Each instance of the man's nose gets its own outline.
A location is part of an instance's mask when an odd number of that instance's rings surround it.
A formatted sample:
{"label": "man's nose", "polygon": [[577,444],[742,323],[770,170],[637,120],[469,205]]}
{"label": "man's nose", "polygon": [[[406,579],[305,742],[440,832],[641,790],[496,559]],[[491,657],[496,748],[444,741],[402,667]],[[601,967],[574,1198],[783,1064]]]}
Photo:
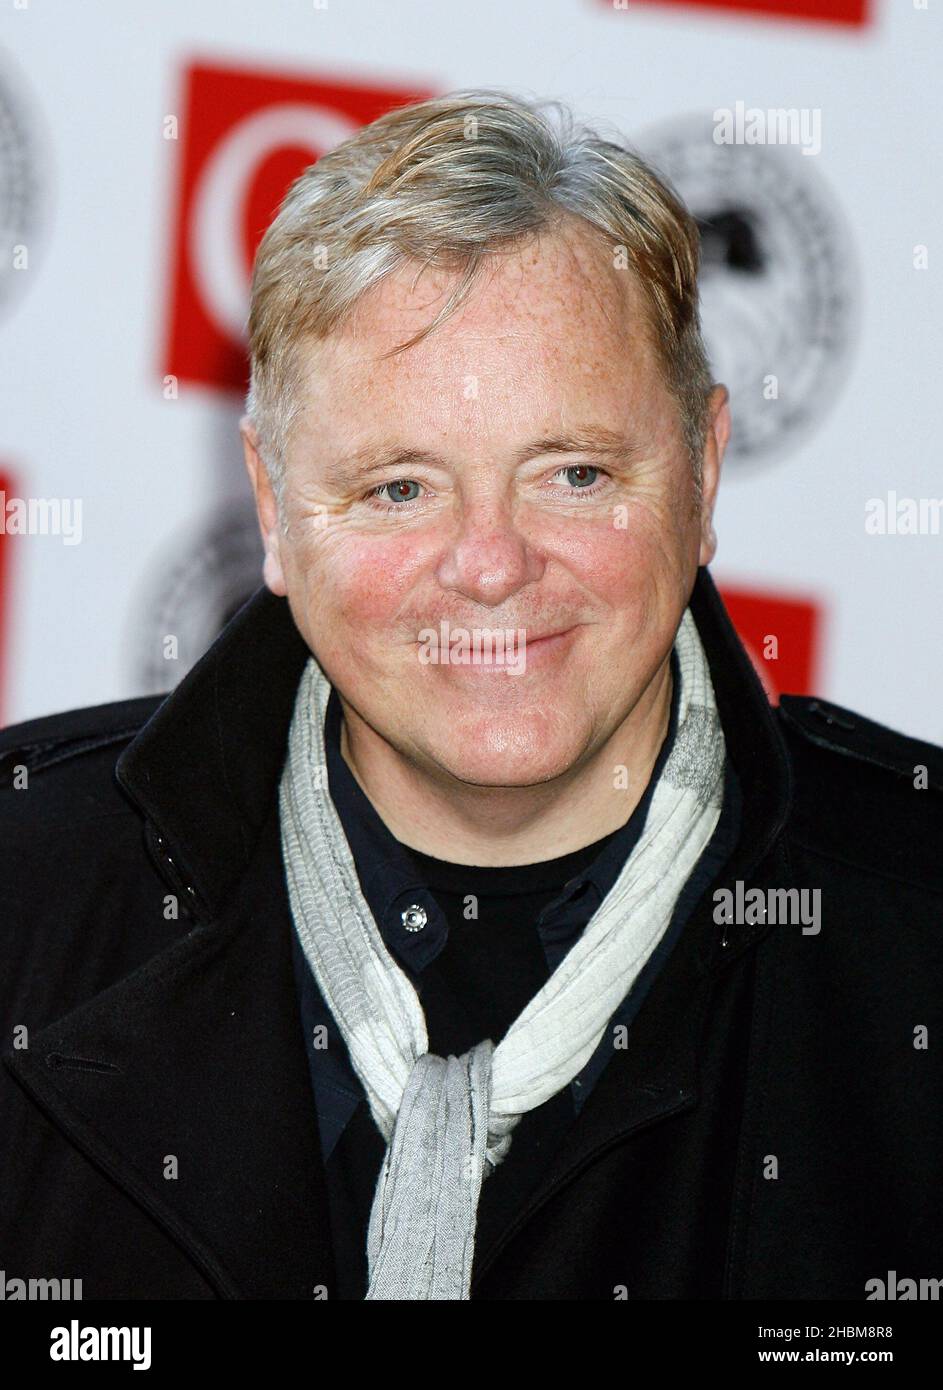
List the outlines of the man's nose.
{"label": "man's nose", "polygon": [[507,506],[495,503],[474,505],[465,509],[454,533],[439,558],[436,574],[440,587],[460,593],[474,602],[493,607],[498,606],[521,587],[540,578],[544,565],[535,548],[519,530]]}

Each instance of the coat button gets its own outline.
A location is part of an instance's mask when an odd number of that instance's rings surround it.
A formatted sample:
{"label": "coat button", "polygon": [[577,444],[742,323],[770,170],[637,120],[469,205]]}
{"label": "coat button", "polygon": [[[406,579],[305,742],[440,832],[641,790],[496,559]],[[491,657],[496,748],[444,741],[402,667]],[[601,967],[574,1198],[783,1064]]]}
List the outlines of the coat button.
{"label": "coat button", "polygon": [[401,917],[405,931],[412,933],[419,932],[424,928],[428,920],[426,910],[419,904],[412,904],[402,912]]}
{"label": "coat button", "polygon": [[827,710],[816,700],[812,700],[809,705],[809,710],[829,725],[834,725],[853,732],[856,728],[854,721],[832,711]]}

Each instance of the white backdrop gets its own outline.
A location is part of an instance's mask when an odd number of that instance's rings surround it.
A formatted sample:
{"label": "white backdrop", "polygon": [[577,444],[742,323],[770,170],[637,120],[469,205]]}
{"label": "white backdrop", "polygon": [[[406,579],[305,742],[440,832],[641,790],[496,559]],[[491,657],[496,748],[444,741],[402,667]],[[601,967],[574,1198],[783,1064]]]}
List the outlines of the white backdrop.
{"label": "white backdrop", "polygon": [[[246,290],[254,231],[250,214],[319,150],[299,148],[350,128],[396,98],[487,85],[565,100],[581,115],[616,127],[660,164],[705,223],[704,315],[716,368],[732,388],[739,443],[722,483],[715,578],[764,602],[805,600],[819,636],[808,681],[819,694],[915,735],[943,743],[940,534],[869,534],[865,525],[869,498],[943,498],[939,458],[941,329],[941,0],[874,0],[865,23],[806,22],[726,7],[580,0],[327,0],[136,0],[5,0],[0,11],[0,349],[0,473],[7,498],[82,499],[81,543],[45,534],[0,535],[0,718],[4,722],[171,687],[262,575],[237,429],[239,348],[225,322]],[[712,116],[738,105],[818,112],[822,147],[714,144]],[[224,162],[248,147],[268,107],[286,117],[281,140],[257,145],[257,167],[235,164],[227,202]],[[169,631],[181,637],[181,660],[163,662],[159,639]],[[798,689],[795,667],[775,686]]]}

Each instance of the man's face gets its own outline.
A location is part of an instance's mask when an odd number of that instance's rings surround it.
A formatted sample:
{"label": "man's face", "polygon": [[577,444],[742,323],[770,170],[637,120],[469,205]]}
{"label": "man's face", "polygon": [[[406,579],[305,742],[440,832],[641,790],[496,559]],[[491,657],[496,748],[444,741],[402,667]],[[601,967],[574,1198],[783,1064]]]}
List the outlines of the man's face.
{"label": "man's face", "polygon": [[[377,738],[431,776],[485,786],[527,786],[569,774],[600,750],[626,719],[643,711],[667,658],[699,565],[714,555],[710,518],[728,418],[724,388],[715,388],[700,513],[694,511],[691,465],[682,443],[678,406],[665,385],[648,337],[641,291],[630,272],[614,269],[597,242],[574,227],[492,260],[464,306],[418,345],[383,361],[382,354],[427,324],[457,280],[448,272],[401,270],[365,296],[344,328],[308,349],[305,409],[294,430],[286,470],[283,535],[246,421],[242,427],[266,545],[266,584],[288,600],[296,625],[342,699],[350,735]],[[511,633],[504,665],[485,657],[498,632]],[[462,630],[467,634],[468,664],[446,660]]]}

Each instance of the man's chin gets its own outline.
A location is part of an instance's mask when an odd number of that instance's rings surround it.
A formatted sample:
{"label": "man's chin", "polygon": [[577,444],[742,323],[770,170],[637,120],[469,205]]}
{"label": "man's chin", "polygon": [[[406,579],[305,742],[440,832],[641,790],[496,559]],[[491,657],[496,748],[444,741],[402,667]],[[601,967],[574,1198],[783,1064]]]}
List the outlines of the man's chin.
{"label": "man's chin", "polygon": [[492,725],[486,731],[479,726],[473,734],[459,735],[455,729],[443,731],[441,739],[432,738],[429,728],[422,731],[426,754],[443,772],[465,784],[486,787],[523,787],[545,783],[566,774],[584,753],[588,739],[573,738],[573,730],[537,730],[514,722]]}

